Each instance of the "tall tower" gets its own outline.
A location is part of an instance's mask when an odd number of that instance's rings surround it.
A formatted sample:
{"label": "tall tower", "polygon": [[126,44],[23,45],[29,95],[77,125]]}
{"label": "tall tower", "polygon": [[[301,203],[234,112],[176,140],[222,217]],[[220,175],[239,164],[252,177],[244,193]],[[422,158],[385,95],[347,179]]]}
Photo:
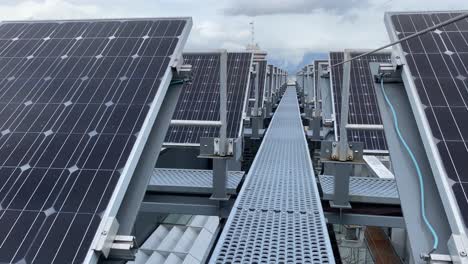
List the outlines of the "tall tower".
{"label": "tall tower", "polygon": [[251,37],[251,42],[248,44],[247,45],[246,49],[249,50],[260,50],[259,44],[255,43],[255,28],[254,21],[252,21],[248,24],[250,25]]}

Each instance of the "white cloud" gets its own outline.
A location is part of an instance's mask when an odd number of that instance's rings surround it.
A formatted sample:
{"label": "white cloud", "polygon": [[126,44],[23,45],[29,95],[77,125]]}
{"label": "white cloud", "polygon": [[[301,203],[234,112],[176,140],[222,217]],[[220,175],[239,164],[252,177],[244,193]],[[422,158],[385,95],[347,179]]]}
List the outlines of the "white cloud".
{"label": "white cloud", "polygon": [[100,8],[96,5],[90,4],[77,4],[63,0],[55,0],[35,1],[29,0],[27,1],[15,1],[17,4],[7,3],[0,3],[0,16],[3,20],[18,19],[70,19],[101,16]]}
{"label": "white cloud", "polygon": [[277,14],[303,14],[312,13],[318,11],[322,11],[331,12],[339,14],[344,14],[353,9],[368,5],[367,0],[258,0],[254,1],[250,0],[232,0],[224,10],[226,15],[236,15],[257,16]]}
{"label": "white cloud", "polygon": [[[341,50],[347,48],[374,48],[389,42],[383,19],[385,11],[429,10],[460,9],[468,9],[468,3],[464,0],[299,0],[205,0],[199,1],[185,0],[23,0],[0,0],[0,16],[3,20],[10,19],[27,19],[86,18],[121,17],[193,16],[194,25],[186,48],[193,49],[212,49],[227,48],[233,50],[243,49],[250,40],[249,22],[255,20],[256,41],[261,47],[269,52],[269,56],[288,65],[293,65],[301,61],[304,54],[312,52],[327,52],[331,50]],[[225,16],[225,12],[232,14]]]}

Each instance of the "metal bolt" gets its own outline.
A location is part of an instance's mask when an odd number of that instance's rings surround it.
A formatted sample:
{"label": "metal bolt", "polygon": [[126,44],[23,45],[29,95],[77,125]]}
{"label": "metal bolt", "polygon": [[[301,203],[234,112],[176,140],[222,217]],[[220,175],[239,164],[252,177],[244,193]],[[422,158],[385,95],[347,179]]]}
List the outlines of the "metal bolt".
{"label": "metal bolt", "polygon": [[336,143],[333,143],[332,146],[335,147],[336,147]]}
{"label": "metal bolt", "polygon": [[336,155],[332,155],[332,159],[335,159],[333,160],[337,159],[337,156]]}
{"label": "metal bolt", "polygon": [[103,235],[107,235],[107,232],[106,231],[102,231],[101,234]]}
{"label": "metal bolt", "polygon": [[460,254],[461,257],[467,257],[467,253],[465,251],[461,251]]}
{"label": "metal bolt", "polygon": [[352,155],[348,156],[348,160],[352,160],[354,158],[351,156]]}

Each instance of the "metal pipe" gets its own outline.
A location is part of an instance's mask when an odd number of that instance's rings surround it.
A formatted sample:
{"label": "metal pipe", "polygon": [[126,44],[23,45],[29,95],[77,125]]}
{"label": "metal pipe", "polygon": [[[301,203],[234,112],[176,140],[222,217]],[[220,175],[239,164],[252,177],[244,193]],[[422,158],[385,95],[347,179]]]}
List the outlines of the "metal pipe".
{"label": "metal pipe", "polygon": [[227,134],[227,50],[223,50],[220,55],[220,111],[219,109],[220,115],[221,127],[219,132],[220,144],[219,143],[220,156],[226,156]]}
{"label": "metal pipe", "polygon": [[416,37],[426,33],[433,30],[437,29],[441,27],[458,21],[468,17],[468,13],[464,13],[460,15],[446,21],[430,27],[421,31],[412,34],[408,36],[381,47],[352,58],[343,61],[330,66],[331,67],[335,67],[356,59],[372,54],[376,52],[392,46]]}
{"label": "metal pipe", "polygon": [[198,120],[171,120],[170,124],[172,125],[183,126],[209,126],[220,127],[222,126],[222,122],[220,121],[216,121]]}
{"label": "metal pipe", "polygon": [[363,124],[347,124],[346,127],[347,130],[382,130],[384,129],[383,125],[364,124]]}

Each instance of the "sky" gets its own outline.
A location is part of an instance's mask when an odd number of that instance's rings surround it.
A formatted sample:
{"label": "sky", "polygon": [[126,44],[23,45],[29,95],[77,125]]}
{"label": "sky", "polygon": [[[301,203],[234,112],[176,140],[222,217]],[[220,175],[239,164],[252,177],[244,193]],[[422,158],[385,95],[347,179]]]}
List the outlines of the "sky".
{"label": "sky", "polygon": [[195,50],[225,48],[229,50],[243,50],[247,44],[251,42],[251,33],[250,22],[254,22],[255,32],[255,43],[268,52],[269,60],[293,72],[311,60],[326,55],[327,51],[351,48],[375,48],[389,42],[383,19],[385,11],[436,10],[468,10],[468,0],[295,0],[126,0],[0,0],[0,20],[46,19],[109,18],[136,17],[158,17],[189,16],[193,18],[193,26],[186,49]]}

